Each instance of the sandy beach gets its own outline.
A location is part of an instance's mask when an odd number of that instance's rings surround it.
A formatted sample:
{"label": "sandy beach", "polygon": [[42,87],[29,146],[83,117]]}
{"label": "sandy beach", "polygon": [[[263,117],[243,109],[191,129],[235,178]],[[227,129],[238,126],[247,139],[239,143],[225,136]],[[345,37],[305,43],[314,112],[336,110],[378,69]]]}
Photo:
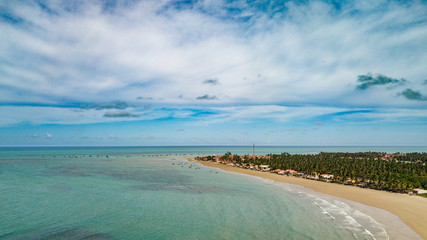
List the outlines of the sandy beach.
{"label": "sandy beach", "polygon": [[[256,171],[229,166],[213,162],[201,161],[196,161],[206,166],[218,168],[223,170],[237,173],[246,174],[272,180],[278,182],[297,185],[311,189],[318,193],[330,195],[342,200],[353,207],[357,207],[357,209],[371,216],[377,221],[385,226],[392,239],[409,239],[419,239],[419,237],[427,240],[427,199],[425,198],[403,194],[361,188],[317,181],[294,177],[283,176],[266,172]],[[374,208],[363,207],[364,204]],[[408,226],[402,226],[401,221]],[[414,230],[419,236],[415,235]],[[393,214],[386,214],[388,212]]]}

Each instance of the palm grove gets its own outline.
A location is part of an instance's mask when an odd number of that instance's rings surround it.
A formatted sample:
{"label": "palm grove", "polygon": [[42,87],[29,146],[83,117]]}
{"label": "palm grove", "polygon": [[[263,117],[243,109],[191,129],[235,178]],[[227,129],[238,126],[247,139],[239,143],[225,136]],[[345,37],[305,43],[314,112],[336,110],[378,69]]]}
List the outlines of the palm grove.
{"label": "palm grove", "polygon": [[[221,160],[228,161],[245,166],[250,164],[257,165],[270,165],[270,169],[291,169],[306,174],[315,174],[326,173],[334,175],[332,182],[357,185],[357,186],[396,192],[407,192],[412,189],[417,188],[427,188],[427,153],[410,153],[402,154],[398,153],[392,154],[373,152],[345,153],[328,153],[322,152],[318,154],[291,154],[287,153],[277,154],[270,154],[266,156],[253,156],[247,155],[243,156],[233,155],[229,152],[221,157]],[[205,160],[213,160],[214,156],[208,156]]]}

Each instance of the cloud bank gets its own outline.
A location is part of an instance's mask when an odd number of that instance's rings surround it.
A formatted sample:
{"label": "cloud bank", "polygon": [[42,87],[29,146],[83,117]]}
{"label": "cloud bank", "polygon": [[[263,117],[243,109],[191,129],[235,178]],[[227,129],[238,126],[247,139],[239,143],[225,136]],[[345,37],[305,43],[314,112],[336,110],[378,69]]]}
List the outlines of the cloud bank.
{"label": "cloud bank", "polygon": [[215,96],[211,96],[206,94],[207,95],[200,96],[195,99],[199,100],[215,100],[219,99]]}
{"label": "cloud bank", "polygon": [[203,84],[214,85],[218,85],[219,83],[220,82],[216,79],[207,79],[203,81]]}
{"label": "cloud bank", "polygon": [[[0,98],[1,103],[36,103],[46,104],[68,102],[111,102],[112,98],[132,104],[139,96],[150,96],[160,104],[191,103],[203,92],[204,85],[217,86],[213,93],[221,104],[319,104],[341,100],[348,92],[347,86],[362,72],[380,72],[390,76],[401,76],[415,83],[423,82],[427,74],[421,64],[427,61],[426,52],[421,43],[427,38],[426,16],[427,6],[421,2],[374,4],[368,1],[346,2],[333,5],[323,1],[289,2],[266,1],[251,3],[239,1],[221,2],[201,1],[189,3],[178,1],[137,1],[109,4],[102,1],[78,2],[71,4],[66,1],[55,1],[42,4],[37,1],[17,2],[8,0],[0,5],[2,22],[1,71],[0,84],[5,91]],[[359,83],[360,90],[381,84],[389,85],[402,78],[384,79],[378,75],[371,80]],[[388,104],[394,100],[390,98],[381,100]],[[24,92],[27,98],[21,97]]]}
{"label": "cloud bank", "polygon": [[361,90],[365,90],[371,87],[378,85],[387,85],[392,86],[397,84],[399,85],[403,85],[408,81],[404,79],[395,79],[379,74],[376,76],[372,76],[372,74],[367,74],[365,75],[359,75],[358,78],[358,82],[361,84],[357,86],[357,89]]}
{"label": "cloud bank", "polygon": [[406,89],[400,94],[402,95],[406,98],[412,100],[423,101],[427,101],[427,96],[422,95],[420,92],[412,90],[413,89]]}
{"label": "cloud bank", "polygon": [[112,118],[129,117],[139,117],[139,115],[138,114],[134,114],[124,111],[120,111],[118,112],[107,112],[102,116]]}
{"label": "cloud bank", "polygon": [[105,103],[93,104],[88,106],[84,105],[81,105],[80,109],[94,109],[98,110],[107,109],[121,109],[119,110],[125,109],[129,107],[127,103],[122,101],[114,101],[116,102],[109,103]]}
{"label": "cloud bank", "polygon": [[[190,134],[190,126],[181,124],[208,126],[237,123],[255,125],[259,123],[288,125],[304,123],[321,131],[336,124],[368,124],[376,122],[426,123],[427,50],[424,43],[427,38],[427,4],[422,1],[347,1],[335,2],[315,0],[301,1],[167,1],[97,1],[30,1],[0,1],[0,74],[0,127],[36,125],[93,125],[100,123],[133,122],[137,124],[169,121],[177,125],[173,129],[187,129],[180,134]],[[35,131],[25,134],[29,139],[43,139],[43,132],[39,131],[37,137],[30,138]],[[294,126],[281,126],[276,129],[298,129]],[[251,133],[247,128],[240,131]]]}

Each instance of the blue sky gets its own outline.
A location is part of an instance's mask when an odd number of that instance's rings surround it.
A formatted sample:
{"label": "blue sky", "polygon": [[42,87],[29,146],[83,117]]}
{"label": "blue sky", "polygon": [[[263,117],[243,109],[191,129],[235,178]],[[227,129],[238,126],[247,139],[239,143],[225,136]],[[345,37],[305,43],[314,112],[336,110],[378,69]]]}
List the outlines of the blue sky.
{"label": "blue sky", "polygon": [[427,145],[427,1],[223,1],[219,0],[191,1],[146,0],[142,1],[46,1],[0,1],[0,146],[19,145],[300,145],[384,146]]}

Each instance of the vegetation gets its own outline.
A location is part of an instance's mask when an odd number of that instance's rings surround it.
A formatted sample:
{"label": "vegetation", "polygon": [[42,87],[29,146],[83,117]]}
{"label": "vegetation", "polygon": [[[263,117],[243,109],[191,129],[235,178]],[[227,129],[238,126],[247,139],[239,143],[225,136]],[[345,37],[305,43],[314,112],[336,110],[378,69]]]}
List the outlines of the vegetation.
{"label": "vegetation", "polygon": [[[330,174],[334,175],[332,182],[356,185],[360,187],[364,187],[395,192],[407,192],[415,188],[422,188],[427,189],[427,153],[411,153],[403,154],[399,153],[389,154],[378,152],[338,153],[328,153],[322,152],[318,154],[291,154],[287,153],[277,154],[272,154],[265,156],[238,156],[227,153],[219,158],[223,161],[228,161],[242,166],[255,165],[270,165],[271,169],[291,169],[306,174]],[[205,160],[213,160],[214,156],[207,156]]]}

